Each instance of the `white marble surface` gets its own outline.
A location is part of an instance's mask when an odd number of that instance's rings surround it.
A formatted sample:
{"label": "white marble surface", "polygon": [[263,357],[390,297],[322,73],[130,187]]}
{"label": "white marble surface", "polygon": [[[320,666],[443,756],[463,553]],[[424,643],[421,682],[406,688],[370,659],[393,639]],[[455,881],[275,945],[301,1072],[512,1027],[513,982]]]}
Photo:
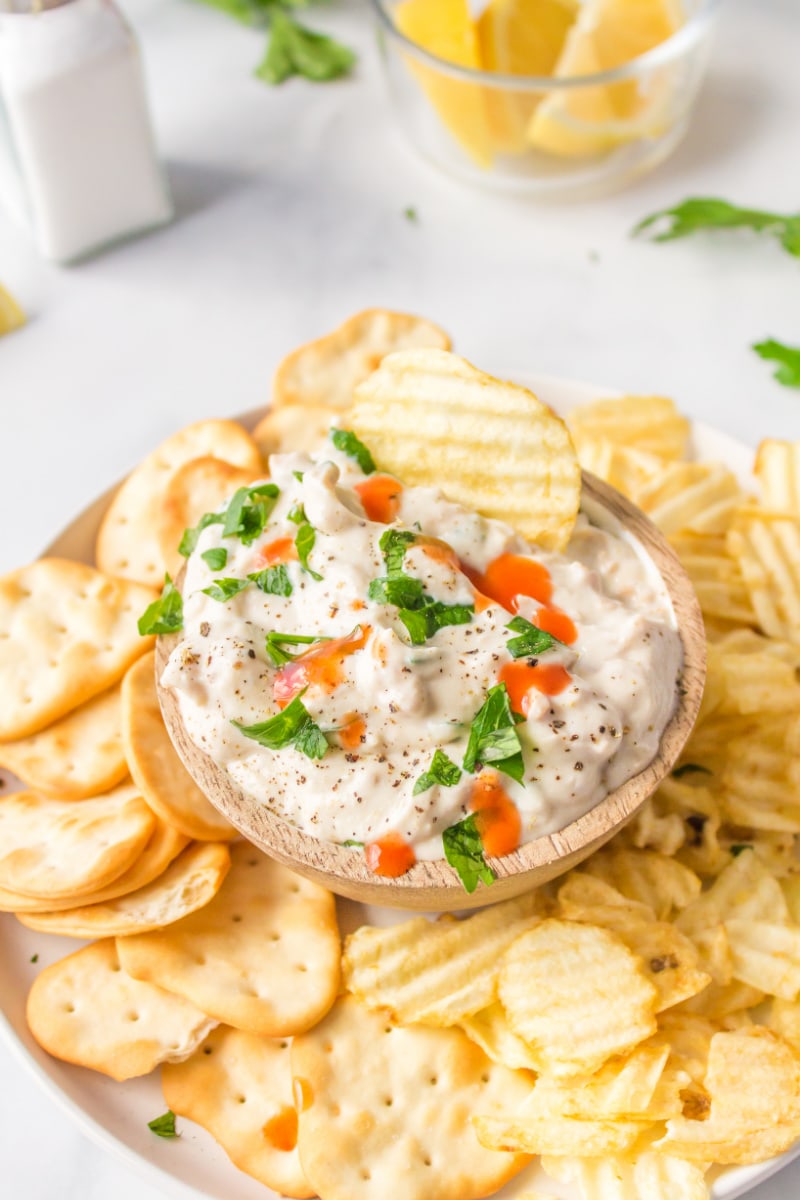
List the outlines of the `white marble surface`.
{"label": "white marble surface", "polygon": [[[0,509],[6,514],[0,572],[32,558],[62,524],[166,434],[189,419],[252,408],[266,395],[271,369],[285,350],[368,304],[419,310],[449,327],[460,350],[480,365],[530,369],[675,396],[685,409],[754,444],[764,434],[800,437],[800,393],[780,388],[747,346],[767,335],[800,344],[800,265],[773,245],[733,235],[658,247],[630,240],[628,232],[640,216],[691,194],[716,194],[765,207],[796,209],[800,195],[800,7],[797,0],[726,0],[713,63],[692,131],[674,157],[655,174],[617,197],[582,205],[544,208],[459,186],[416,159],[392,127],[364,1],[340,0],[314,19],[362,49],[359,70],[350,82],[317,87],[298,81],[272,91],[250,77],[261,50],[260,37],[187,0],[126,0],[144,48],[158,131],[180,210],[176,225],[75,269],[60,269],[40,263],[23,234],[0,217],[0,278],[19,296],[32,318],[28,328],[0,342]],[[0,1045],[0,1196],[13,1200],[163,1200],[162,1194],[83,1138]],[[754,1200],[780,1200],[800,1193],[800,1162],[752,1193]],[[417,225],[403,218],[409,204],[419,212]]]}

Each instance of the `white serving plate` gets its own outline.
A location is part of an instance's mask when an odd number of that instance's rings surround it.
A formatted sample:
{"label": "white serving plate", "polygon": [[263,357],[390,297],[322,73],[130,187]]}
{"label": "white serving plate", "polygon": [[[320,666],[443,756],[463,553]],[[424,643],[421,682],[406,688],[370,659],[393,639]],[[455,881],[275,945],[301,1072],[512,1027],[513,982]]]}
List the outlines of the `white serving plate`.
{"label": "white serving plate", "polygon": [[[179,1118],[180,1139],[162,1140],[148,1131],[147,1122],[165,1110],[158,1073],[119,1084],[95,1072],[63,1063],[47,1055],[30,1036],[25,1019],[25,999],[35,976],[44,967],[80,947],[81,942],[27,930],[12,915],[0,914],[0,1036],[44,1090],[88,1137],[127,1164],[137,1174],[175,1200],[281,1200],[274,1192],[236,1169],[210,1135],[192,1123]],[[752,486],[753,449],[717,430],[697,421],[691,430],[695,456],[724,461],[746,486]],[[518,379],[561,414],[578,405],[615,392],[570,380],[505,370],[499,377]],[[55,540],[45,552],[92,562],[95,533],[112,491],[92,502]],[[747,1193],[800,1154],[800,1143],[781,1157],[759,1165],[720,1171],[713,1185],[713,1200],[732,1200]],[[513,1200],[532,1188],[542,1187],[549,1196],[577,1200],[577,1190],[550,1180],[535,1163],[496,1195],[496,1200]],[[339,900],[340,925],[344,934],[362,923],[387,924],[403,919],[404,914]],[[0,771],[9,791],[20,786],[13,777]],[[247,413],[241,419],[252,427],[256,413]]]}

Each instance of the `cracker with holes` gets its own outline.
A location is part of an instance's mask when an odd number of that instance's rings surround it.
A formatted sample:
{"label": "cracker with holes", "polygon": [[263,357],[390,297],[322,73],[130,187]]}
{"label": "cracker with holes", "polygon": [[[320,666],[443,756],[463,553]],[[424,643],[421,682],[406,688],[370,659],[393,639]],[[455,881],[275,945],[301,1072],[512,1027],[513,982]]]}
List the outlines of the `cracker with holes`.
{"label": "cracker with holes", "polygon": [[184,999],[153,986],[133,980],[121,968],[113,939],[90,944],[40,972],[30,991],[27,1004],[27,1024],[38,1043],[54,1057],[101,1072],[119,1081],[150,1073],[161,1062],[180,1061],[189,1056],[217,1024]]}
{"label": "cracker with holes", "polygon": [[450,350],[450,337],[439,327],[424,318],[380,309],[370,309],[355,314],[325,336],[297,348],[284,358],[277,369],[273,383],[273,403],[276,408],[284,405],[327,406],[330,411],[344,411],[351,405],[355,388],[377,368],[386,355],[399,351],[425,347]]}
{"label": "cracker with holes", "polygon": [[154,816],[134,787],[126,784],[102,796],[82,801],[59,801],[31,792],[16,793],[0,798],[0,887],[38,898],[78,897],[102,887],[123,874],[142,852],[156,827]]}
{"label": "cracker with holes", "polygon": [[120,688],[115,685],[39,732],[14,741],[0,743],[0,765],[11,771],[29,787],[50,796],[63,799],[81,799],[107,791],[126,778],[128,770],[122,746],[120,712]]}
{"label": "cracker with holes", "polygon": [[139,890],[159,877],[188,844],[189,839],[172,827],[158,820],[155,829],[141,853],[127,870],[104,887],[90,893],[59,898],[37,898],[0,888],[0,912],[7,911],[17,913],[51,913],[103,903]]}
{"label": "cracker with holes", "polygon": [[159,538],[159,522],[165,492],[174,474],[186,463],[196,458],[210,455],[257,475],[261,470],[261,460],[257,445],[241,425],[231,420],[205,420],[190,425],[172,435],[143,460],[125,480],[109,505],[99,531],[96,547],[96,559],[99,567],[110,574],[152,585],[161,585],[167,566]]}
{"label": "cracker with holes", "polygon": [[302,1172],[297,1146],[298,1119],[293,1099],[289,1040],[258,1037],[221,1025],[210,1034],[203,1045],[184,1063],[165,1065],[162,1070],[162,1086],[166,1104],[172,1111],[201,1125],[215,1138],[238,1168],[284,1196],[303,1198],[315,1195]]}
{"label": "cracker with holes", "polygon": [[157,984],[186,997],[220,1021],[253,1033],[279,1038],[309,1029],[328,1011],[336,996],[339,980],[340,944],[333,896],[319,886],[292,873],[243,841],[231,847],[232,868],[222,888],[208,905],[191,916],[162,931],[126,938],[120,942],[121,963],[133,977]]}
{"label": "cracker with holes", "polygon": [[0,577],[0,741],[9,741],[35,734],[117,683],[129,665],[148,649],[152,642],[139,636],[136,620],[156,596],[152,588],[108,577],[90,567],[64,559],[45,558]]}
{"label": "cracker with holes", "polygon": [[223,843],[195,843],[182,852],[157,879],[146,886],[117,898],[56,912],[17,913],[18,919],[33,930],[78,938],[121,937],[162,929],[186,917],[206,905],[219,890],[230,866],[230,858],[227,845]]}
{"label": "cracker with holes", "polygon": [[325,1200],[371,1200],[378,1196],[401,1200],[466,1200],[491,1194],[524,1167],[529,1160],[525,1155],[485,1150],[479,1143],[469,1118],[477,1112],[498,1117],[516,1112],[532,1090],[533,1075],[494,1064],[459,1030],[395,1025],[385,1013],[369,1010],[352,996],[344,996],[320,1024],[292,1044],[292,1072],[301,1101],[297,1141],[302,1165],[309,1182]]}
{"label": "cracker with holes", "polygon": [[211,804],[189,775],[174,748],[164,725],[155,685],[155,656],[154,651],[138,661],[125,676],[122,688],[122,734],[126,757],[134,780],[153,811],[163,820],[173,825],[187,836],[201,840],[233,839],[238,833]]}
{"label": "cracker with holes", "polygon": [[195,527],[204,514],[221,508],[234,494],[238,488],[248,485],[263,472],[260,466],[256,471],[248,467],[241,467],[209,455],[188,461],[174,473],[164,489],[160,510],[157,516],[157,533],[162,554],[168,571],[176,575],[185,561],[178,551],[185,529]]}

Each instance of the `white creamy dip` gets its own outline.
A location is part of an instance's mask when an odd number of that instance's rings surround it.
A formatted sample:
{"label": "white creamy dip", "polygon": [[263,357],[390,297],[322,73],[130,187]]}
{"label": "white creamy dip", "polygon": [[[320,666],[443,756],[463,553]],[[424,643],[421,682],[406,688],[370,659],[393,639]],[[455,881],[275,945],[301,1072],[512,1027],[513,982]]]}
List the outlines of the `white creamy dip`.
{"label": "white creamy dip", "polygon": [[[202,530],[187,564],[183,586],[184,632],[163,673],[162,684],[176,691],[184,724],[192,741],[226,769],[240,787],[289,822],[325,841],[369,844],[396,833],[423,859],[442,858],[442,832],[469,814],[481,765],[463,771],[452,787],[437,783],[416,795],[413,788],[439,748],[461,768],[474,718],[510,663],[524,682],[528,658],[514,659],[506,644],[518,634],[508,629],[513,613],[496,601],[486,602],[443,546],[430,547],[431,537],[447,543],[466,567],[481,575],[503,555],[529,556],[549,571],[553,592],[545,608],[566,612],[578,633],[571,645],[557,643],[531,662],[534,676],[541,667],[560,668],[564,686],[554,695],[532,686],[515,706],[526,715],[515,727],[524,755],[522,783],[486,762],[480,779],[497,782],[519,810],[523,842],[564,827],[652,761],[675,703],[682,656],[671,605],[662,583],[633,541],[596,528],[581,514],[565,557],[532,548],[509,527],[451,504],[436,488],[403,488],[392,526],[368,520],[355,487],[367,479],[354,459],[330,445],[318,462],[298,453],[272,457],[271,480],[280,490],[262,533],[249,546],[214,523]],[[379,543],[388,528],[408,531],[419,539],[406,547],[400,571],[422,581],[426,595],[446,605],[476,605],[468,623],[443,626],[422,644],[412,645],[396,605],[367,598],[371,581],[387,576],[387,563]],[[281,711],[272,693],[276,682],[285,705],[287,683],[308,680],[301,702],[328,742],[323,758],[312,758],[293,745],[270,750],[242,734],[236,726],[263,723]],[[317,580],[294,558],[284,564],[292,595],[267,594],[253,583],[223,602],[203,593],[217,579],[242,579],[264,568],[264,559],[295,542],[300,506],[316,537],[307,561]],[[308,656],[280,669],[265,650],[267,633],[352,640],[344,646],[281,644],[283,651]],[[544,605],[521,593],[514,602],[519,616],[536,623]],[[203,553],[226,549],[225,568],[211,570]],[[333,667],[326,669],[324,655],[333,653]]]}

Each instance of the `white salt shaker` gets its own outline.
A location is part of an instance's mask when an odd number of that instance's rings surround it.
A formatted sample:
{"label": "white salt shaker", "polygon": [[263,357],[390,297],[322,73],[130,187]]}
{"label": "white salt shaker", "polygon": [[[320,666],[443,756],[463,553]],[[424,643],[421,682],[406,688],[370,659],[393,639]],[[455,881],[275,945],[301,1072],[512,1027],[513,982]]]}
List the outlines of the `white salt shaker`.
{"label": "white salt shaker", "polygon": [[163,224],[174,215],[168,186],[157,156],[149,116],[138,47],[134,35],[111,0],[0,0],[0,96],[5,104],[6,130],[0,129],[0,160],[5,139],[5,161],[0,163],[0,183],[11,206],[28,219],[42,255],[59,262],[70,262],[127,236]]}

